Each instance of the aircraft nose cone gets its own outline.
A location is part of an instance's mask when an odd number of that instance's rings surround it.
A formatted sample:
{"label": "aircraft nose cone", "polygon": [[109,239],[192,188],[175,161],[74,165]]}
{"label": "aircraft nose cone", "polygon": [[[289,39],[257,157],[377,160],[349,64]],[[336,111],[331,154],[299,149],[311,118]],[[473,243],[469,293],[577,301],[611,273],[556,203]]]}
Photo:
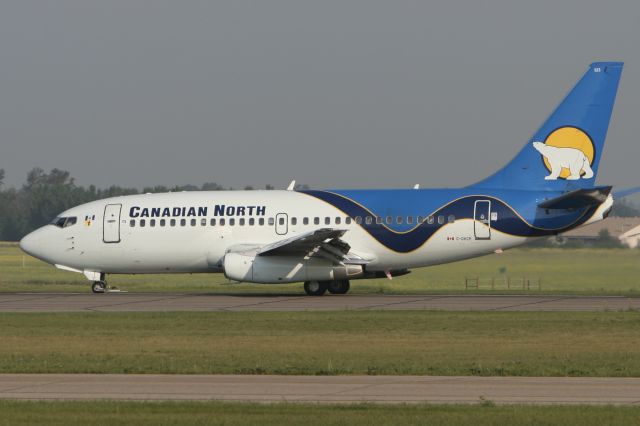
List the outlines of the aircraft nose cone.
{"label": "aircraft nose cone", "polygon": [[37,239],[35,235],[34,237],[34,232],[31,232],[21,239],[19,243],[20,248],[25,252],[30,255],[34,255],[37,245]]}
{"label": "aircraft nose cone", "polygon": [[28,254],[32,256],[37,258],[42,259],[43,250],[44,248],[42,242],[43,232],[42,227],[28,234],[20,240],[19,245],[22,250]]}

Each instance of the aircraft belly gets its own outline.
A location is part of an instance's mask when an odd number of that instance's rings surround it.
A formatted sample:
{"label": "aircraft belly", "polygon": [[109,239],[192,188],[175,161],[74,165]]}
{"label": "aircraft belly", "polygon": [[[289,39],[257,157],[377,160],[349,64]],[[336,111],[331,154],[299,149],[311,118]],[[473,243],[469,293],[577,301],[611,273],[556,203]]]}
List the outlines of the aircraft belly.
{"label": "aircraft belly", "polygon": [[87,251],[81,260],[83,269],[91,269],[109,273],[153,273],[176,272],[209,272],[215,269],[215,265],[211,265],[208,260],[210,251],[199,238],[185,238],[178,235],[168,236],[164,235],[162,239],[158,238],[141,238],[137,236],[130,236],[119,243],[109,244],[101,244],[93,250]]}

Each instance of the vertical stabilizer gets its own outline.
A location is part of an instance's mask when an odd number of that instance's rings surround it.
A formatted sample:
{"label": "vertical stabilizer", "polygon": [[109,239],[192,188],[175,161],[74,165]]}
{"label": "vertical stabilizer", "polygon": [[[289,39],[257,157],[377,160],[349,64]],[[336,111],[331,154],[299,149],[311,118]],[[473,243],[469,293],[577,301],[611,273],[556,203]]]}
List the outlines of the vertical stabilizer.
{"label": "vertical stabilizer", "polygon": [[493,175],[471,186],[473,188],[531,189],[536,190],[565,190],[591,187],[595,186],[595,181],[603,151],[608,127],[623,66],[623,62],[598,62],[592,64],[584,75],[551,115],[512,161]]}

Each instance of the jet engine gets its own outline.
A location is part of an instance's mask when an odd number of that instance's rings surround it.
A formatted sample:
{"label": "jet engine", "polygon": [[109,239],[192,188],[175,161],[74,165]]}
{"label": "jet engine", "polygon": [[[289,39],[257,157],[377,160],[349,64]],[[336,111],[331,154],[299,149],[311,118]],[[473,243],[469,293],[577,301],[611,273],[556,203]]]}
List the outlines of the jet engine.
{"label": "jet engine", "polygon": [[261,256],[250,253],[229,252],[225,255],[223,264],[225,276],[231,280],[256,283],[288,283],[310,281],[322,281],[345,280],[361,277],[364,273],[362,265],[337,265],[330,261],[323,258],[307,258],[280,256]]}

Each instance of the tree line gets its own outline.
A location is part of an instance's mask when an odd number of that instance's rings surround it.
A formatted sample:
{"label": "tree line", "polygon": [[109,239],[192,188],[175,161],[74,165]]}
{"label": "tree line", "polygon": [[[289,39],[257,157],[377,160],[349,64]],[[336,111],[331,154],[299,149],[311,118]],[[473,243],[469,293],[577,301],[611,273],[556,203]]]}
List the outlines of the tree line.
{"label": "tree line", "polygon": [[[0,169],[0,241],[17,241],[29,232],[48,223],[58,214],[65,210],[77,205],[104,198],[142,193],[174,192],[203,190],[210,191],[231,190],[215,182],[205,183],[199,186],[194,185],[172,186],[174,187],[160,186],[146,187],[141,190],[113,185],[107,188],[98,188],[93,185],[87,187],[78,185],[68,171],[53,169],[48,173],[39,168],[34,168],[28,173],[26,181],[20,188],[4,188],[3,183],[5,175],[4,169]],[[612,212],[612,216],[640,216],[640,209],[635,205],[622,201],[615,204]],[[274,189],[273,185],[265,185],[265,189]],[[300,185],[296,188],[308,189],[307,185]],[[255,188],[248,186],[244,190],[250,190]]]}
{"label": "tree line", "polygon": [[[58,214],[65,210],[77,205],[96,200],[110,197],[143,193],[172,192],[204,190],[209,191],[219,191],[231,189],[214,182],[205,183],[199,186],[193,185],[174,186],[170,187],[162,186],[145,187],[141,190],[113,185],[107,188],[98,188],[92,185],[86,187],[77,184],[69,172],[58,169],[53,169],[48,173],[39,168],[34,168],[28,173],[26,181],[20,188],[5,188],[3,184],[5,175],[4,169],[0,169],[0,241],[17,241],[29,232],[48,223]],[[274,189],[273,185],[266,185],[264,189]],[[255,188],[248,186],[244,190],[250,190]]]}

